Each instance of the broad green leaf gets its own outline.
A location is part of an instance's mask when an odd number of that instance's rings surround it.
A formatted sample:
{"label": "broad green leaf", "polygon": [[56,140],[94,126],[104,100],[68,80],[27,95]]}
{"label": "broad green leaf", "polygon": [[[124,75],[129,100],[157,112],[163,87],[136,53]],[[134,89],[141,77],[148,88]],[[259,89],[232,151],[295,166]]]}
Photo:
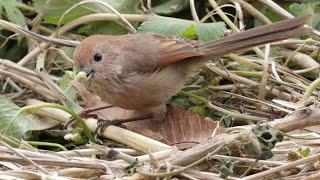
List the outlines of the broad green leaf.
{"label": "broad green leaf", "polygon": [[[92,22],[78,29],[78,33],[89,35],[100,34],[116,35],[125,34],[127,33],[127,30],[121,26],[114,22]],[[113,28],[110,28],[111,27]]]}
{"label": "broad green leaf", "polygon": [[[315,8],[314,4],[310,2],[311,3],[306,3],[302,4],[294,3],[291,5],[290,6],[290,11],[296,16],[301,16],[309,14],[313,14],[315,12]],[[310,18],[307,22],[308,25],[312,26],[312,19],[314,18]]]}
{"label": "broad green leaf", "polygon": [[2,12],[2,8],[3,8],[6,14],[7,19],[11,22],[21,26],[25,26],[26,24],[25,18],[23,14],[17,7],[15,1],[9,0],[0,0],[0,7],[2,6],[1,10],[0,15],[4,12]]}
{"label": "broad green leaf", "polygon": [[155,17],[157,18],[152,18],[149,20],[142,23],[138,28],[138,32],[150,32],[162,34],[167,35],[180,35],[190,26],[195,22],[190,21],[186,21],[182,20],[181,21],[177,20],[171,20],[164,18],[159,18]]}
{"label": "broad green leaf", "polygon": [[[312,18],[313,19],[309,21],[313,21],[312,22],[312,27],[318,30],[320,29],[320,1],[318,0],[305,0],[301,2],[304,4],[311,4],[313,6],[314,10]],[[309,22],[310,23],[311,25],[311,22]]]}
{"label": "broad green leaf", "polygon": [[189,0],[161,0],[163,1],[154,2],[157,4],[153,7],[154,9],[154,10],[157,14],[166,15],[170,15],[176,13],[189,7]]}
{"label": "broad green leaf", "polygon": [[221,38],[224,34],[225,29],[226,31],[225,23],[221,22],[216,22],[218,23],[197,23],[195,26],[196,31],[198,36],[198,39],[205,42],[216,39]]}
{"label": "broad green leaf", "polygon": [[[263,6],[258,10],[267,17],[271,22],[275,22],[283,20],[283,19],[279,14],[275,13],[271,10],[265,6]],[[292,3],[293,2],[285,1],[279,1],[276,3],[284,9],[288,11],[289,11],[289,7]],[[254,22],[255,23],[254,26],[255,27],[263,25],[264,24],[259,21],[260,20],[255,19]]]}
{"label": "broad green leaf", "polygon": [[314,8],[315,8],[313,4],[311,3],[306,3],[302,4],[296,3],[292,3],[294,4],[290,5],[290,11],[296,16],[300,16],[314,13]]}
{"label": "broad green leaf", "polygon": [[142,23],[140,27],[138,27],[138,32],[150,32],[162,34],[167,35],[181,35],[188,38],[193,39],[197,36],[199,40],[203,41],[207,41],[216,39],[222,37],[226,28],[224,23],[223,22],[213,23],[194,23],[193,21],[177,20],[162,18],[153,18],[149,20]]}
{"label": "broad green leaf", "polygon": [[4,96],[0,96],[0,133],[3,134],[19,139],[21,139],[22,136],[26,131],[36,129],[34,124],[32,122],[24,113],[20,112],[20,108]]}
{"label": "broad green leaf", "polygon": [[[60,18],[65,11],[73,5],[81,1],[79,0],[52,0],[50,4],[46,10],[43,16],[44,21],[48,23],[57,24]],[[80,7],[72,11],[65,17],[64,22],[65,23],[75,19],[84,15],[99,11],[96,8],[91,5],[91,7],[89,7],[85,5],[85,6]],[[35,9],[38,13],[42,12],[44,6],[47,0],[33,0]]]}
{"label": "broad green leaf", "polygon": [[[59,53],[58,52],[54,52],[52,56],[52,59],[58,64],[63,64],[68,63],[64,56],[63,56]],[[65,54],[69,57],[73,57],[74,47],[61,47],[60,49],[64,51]]]}
{"label": "broad green leaf", "polygon": [[[51,4],[50,4],[48,9],[45,12],[43,17],[44,21],[48,23],[57,24],[60,18],[65,11],[69,8],[75,4],[79,3],[82,0],[52,0]],[[85,4],[73,10],[65,17],[64,22],[65,23],[73,20],[82,16],[94,13],[103,12],[112,12],[104,6],[97,4],[89,3],[91,4]],[[140,12],[138,8],[137,8],[140,1],[138,0],[103,0],[119,11],[121,13],[134,13],[136,14]],[[43,5],[45,4],[46,0],[33,0],[35,8],[37,12],[41,12],[42,10]]]}

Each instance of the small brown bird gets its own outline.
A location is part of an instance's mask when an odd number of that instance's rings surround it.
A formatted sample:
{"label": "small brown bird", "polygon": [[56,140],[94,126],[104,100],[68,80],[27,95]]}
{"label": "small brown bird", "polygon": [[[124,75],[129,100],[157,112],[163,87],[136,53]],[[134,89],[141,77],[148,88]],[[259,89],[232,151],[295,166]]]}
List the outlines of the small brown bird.
{"label": "small brown bird", "polygon": [[86,73],[89,79],[85,83],[86,88],[97,95],[103,100],[115,106],[125,109],[149,113],[153,115],[154,119],[160,120],[164,118],[166,113],[166,104],[170,98],[183,88],[185,81],[192,72],[198,68],[205,62],[214,58],[220,57],[226,54],[236,52],[256,46],[289,38],[300,35],[309,34],[309,29],[303,26],[310,16],[303,16],[263,26],[225,37],[220,39],[205,43],[186,39],[179,37],[148,33],[139,33],[119,36],[101,35],[97,35],[91,36],[83,40],[76,48],[74,54],[74,60],[77,67]]}

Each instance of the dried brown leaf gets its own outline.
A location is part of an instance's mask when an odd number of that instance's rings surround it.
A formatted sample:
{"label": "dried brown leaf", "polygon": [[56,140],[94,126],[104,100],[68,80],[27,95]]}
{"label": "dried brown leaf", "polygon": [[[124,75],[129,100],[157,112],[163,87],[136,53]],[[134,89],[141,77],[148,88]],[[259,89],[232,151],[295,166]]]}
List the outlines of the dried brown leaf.
{"label": "dried brown leaf", "polygon": [[[131,130],[146,136],[165,143],[171,145],[176,145],[180,149],[184,149],[189,148],[198,143],[205,141],[210,138],[214,132],[219,134],[224,131],[224,127],[217,127],[219,123],[216,122],[209,118],[206,118],[199,114],[182,108],[178,107],[167,106],[168,112],[164,120],[163,121],[147,120],[131,122],[125,124],[129,130]],[[143,114],[133,111],[115,107],[97,111],[96,114],[99,119],[106,119],[110,120],[117,119],[123,119],[131,117],[136,117]],[[92,107],[98,107],[103,106],[108,104],[102,101],[99,97],[93,94],[84,88],[84,86],[79,83],[73,83],[78,91],[80,95],[84,101],[87,108]]]}

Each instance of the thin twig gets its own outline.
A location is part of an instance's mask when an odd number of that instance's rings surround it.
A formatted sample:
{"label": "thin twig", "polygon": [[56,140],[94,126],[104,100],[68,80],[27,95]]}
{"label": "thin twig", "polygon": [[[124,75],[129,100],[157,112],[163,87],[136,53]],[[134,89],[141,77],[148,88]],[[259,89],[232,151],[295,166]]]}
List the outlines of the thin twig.
{"label": "thin twig", "polygon": [[0,69],[0,74],[4,75],[5,76],[9,77],[18,81],[24,84],[29,86],[29,88],[41,95],[48,99],[53,101],[57,100],[55,96],[53,95],[51,91],[44,87],[40,85],[22,77],[7,71]]}
{"label": "thin twig", "polygon": [[244,177],[247,180],[253,180],[257,179],[266,178],[268,176],[281,171],[290,169],[302,164],[308,163],[316,161],[320,158],[320,154],[316,154],[294,161],[295,162],[290,162],[284,165],[267,170],[256,174]]}
{"label": "thin twig", "polygon": [[[236,32],[240,32],[239,28],[235,26],[232,22],[219,7],[215,1],[213,0],[209,0],[209,2],[212,6],[217,12],[218,14],[226,23],[232,30]],[[264,57],[264,54],[263,53],[259,48],[255,47],[253,49],[259,56]]]}
{"label": "thin twig", "polygon": [[[261,84],[259,90],[258,96],[257,99],[263,101],[265,96],[266,88],[268,80],[268,76],[269,76],[268,72],[269,58],[270,48],[270,44],[266,44],[264,61],[263,68],[263,72],[261,80]],[[257,110],[260,110],[261,108],[261,106],[259,105],[257,105]]]}
{"label": "thin twig", "polygon": [[[63,167],[74,167],[92,169],[99,169],[104,170],[106,169],[105,166],[97,163],[83,162],[74,162],[67,160],[54,159],[38,158],[28,158],[32,161],[40,165],[56,166]],[[0,161],[5,162],[10,162],[24,164],[25,162],[25,160],[19,157],[4,155],[0,155]]]}
{"label": "thin twig", "polygon": [[0,142],[0,143],[13,152],[25,161],[29,163],[41,171],[46,174],[49,174],[49,172],[45,169],[40,166],[29,158],[28,158],[24,155],[18,151],[13,148],[3,141]]}
{"label": "thin twig", "polygon": [[263,117],[247,115],[239,113],[237,113],[230,111],[224,109],[214,105],[210,102],[208,102],[207,107],[211,109],[216,110],[228,115],[239,118],[253,121],[257,122],[268,121],[270,120],[268,119]]}
{"label": "thin twig", "polygon": [[194,0],[189,0],[190,4],[191,13],[194,21],[196,22],[200,22],[199,18],[196,11]]}
{"label": "thin twig", "polygon": [[60,19],[57,25],[57,29],[56,33],[59,34],[60,34],[59,31],[61,25],[66,15],[74,9],[84,4],[91,3],[97,3],[102,5],[106,7],[112,11],[117,15],[119,16],[121,20],[127,24],[130,28],[132,32],[136,32],[135,28],[121,15],[118,11],[109,4],[106,2],[98,0],[84,0],[72,6],[67,10],[66,10],[60,18]]}

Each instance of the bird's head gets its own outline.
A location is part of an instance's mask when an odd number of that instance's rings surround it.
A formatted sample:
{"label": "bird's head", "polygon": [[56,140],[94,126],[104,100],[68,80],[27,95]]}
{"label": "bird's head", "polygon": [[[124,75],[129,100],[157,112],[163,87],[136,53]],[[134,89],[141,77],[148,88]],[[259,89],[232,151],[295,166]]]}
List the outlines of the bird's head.
{"label": "bird's head", "polygon": [[97,73],[101,73],[112,72],[114,69],[113,60],[115,59],[114,55],[116,51],[115,49],[111,49],[113,48],[112,43],[112,36],[102,35],[96,35],[85,38],[76,48],[73,56],[74,58],[74,62],[78,70],[84,72],[87,76],[89,78],[94,77]]}

